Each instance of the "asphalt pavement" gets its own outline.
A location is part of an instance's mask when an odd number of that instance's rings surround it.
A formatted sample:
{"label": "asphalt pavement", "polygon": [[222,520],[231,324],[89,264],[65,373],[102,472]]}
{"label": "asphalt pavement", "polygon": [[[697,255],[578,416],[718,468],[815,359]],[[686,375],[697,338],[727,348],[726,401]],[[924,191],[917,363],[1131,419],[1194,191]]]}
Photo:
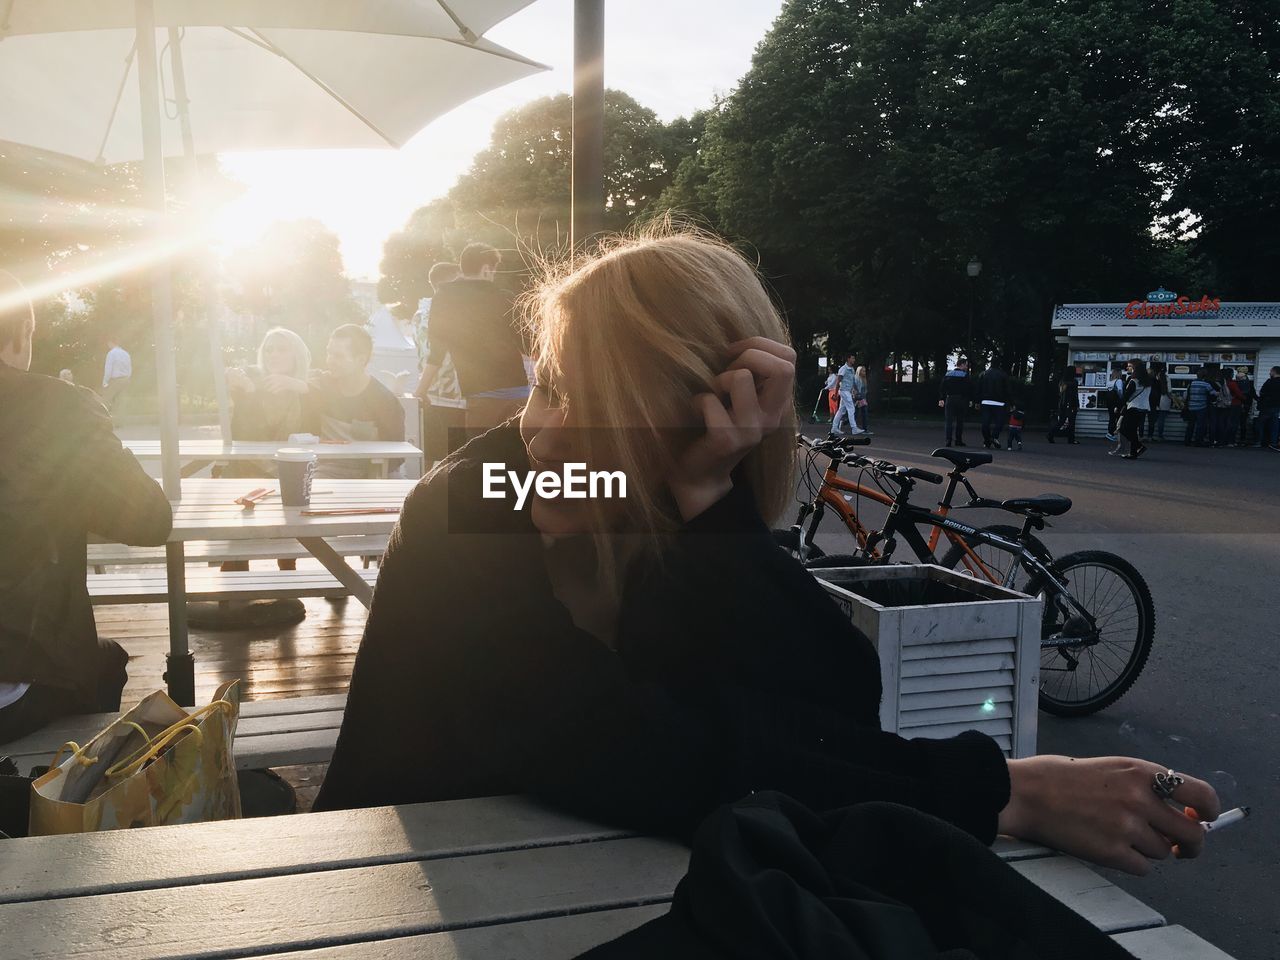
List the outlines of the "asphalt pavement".
{"label": "asphalt pavement", "polygon": [[[1148,581],[1156,607],[1156,632],[1151,658],[1132,689],[1119,702],[1093,716],[1071,720],[1039,714],[1039,752],[1084,756],[1122,755],[1140,757],[1207,779],[1219,792],[1224,808],[1251,805],[1252,819],[1210,838],[1204,856],[1194,861],[1166,861],[1144,879],[1104,870],[1108,878],[1164,914],[1169,923],[1184,925],[1240,960],[1280,959],[1280,600],[1280,453],[1256,449],[1204,449],[1156,442],[1142,458],[1128,462],[1105,454],[1112,445],[1100,439],[1048,444],[1042,431],[1025,435],[1022,451],[994,451],[994,463],[973,469],[969,475],[979,494],[990,499],[1058,492],[1073,499],[1073,508],[1040,536],[1055,554],[1088,548],[1110,550],[1130,560]],[[941,424],[873,423],[874,437],[866,455],[941,472],[950,465],[929,455],[943,440]],[[851,552],[853,539],[828,513],[816,542],[828,552]],[[974,510],[962,516],[975,525],[1011,522],[1008,513]],[[915,502],[928,504],[939,488],[920,484]],[[984,450],[976,423],[966,437],[973,451]],[[878,528],[885,512],[878,506],[863,513]],[[826,427],[810,426],[806,433],[823,436]]]}

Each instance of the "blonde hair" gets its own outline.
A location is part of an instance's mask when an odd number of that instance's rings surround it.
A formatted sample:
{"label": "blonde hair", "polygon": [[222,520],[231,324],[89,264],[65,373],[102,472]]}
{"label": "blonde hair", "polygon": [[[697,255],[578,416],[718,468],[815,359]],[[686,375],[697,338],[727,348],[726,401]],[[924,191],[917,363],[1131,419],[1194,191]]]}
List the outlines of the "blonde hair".
{"label": "blonde hair", "polygon": [[257,361],[258,367],[265,372],[265,351],[268,344],[272,339],[284,342],[288,347],[293,359],[293,368],[290,375],[296,379],[306,380],[309,374],[311,361],[310,351],[303,339],[295,332],[287,328],[278,326],[267,330],[258,348]]}
{"label": "blonde hair", "polygon": [[[581,451],[589,462],[625,471],[628,497],[621,502],[623,529],[641,533],[638,550],[656,557],[667,539],[681,526],[681,518],[662,479],[704,424],[692,405],[695,394],[720,391],[713,382],[733,359],[727,345],[756,335],[789,344],[788,332],[755,267],[725,242],[704,232],[664,222],[603,241],[594,253],[551,274],[526,297],[523,304],[539,381],[553,384],[566,404],[566,426],[582,429]],[[735,482],[746,486],[766,522],[777,517],[792,497],[795,480],[796,409],[789,403],[780,426],[745,457],[735,472]],[[617,587],[609,564],[622,558],[617,538],[605,533],[596,535],[598,561],[607,584]],[[589,499],[599,531],[607,530],[604,504]]]}
{"label": "blonde hair", "polygon": [[865,365],[859,365],[855,370],[854,375],[865,381],[867,377],[867,369]]}
{"label": "blonde hair", "polygon": [[34,330],[35,320],[34,308],[26,289],[17,277],[5,270],[0,269],[0,347],[19,344],[30,336]]}

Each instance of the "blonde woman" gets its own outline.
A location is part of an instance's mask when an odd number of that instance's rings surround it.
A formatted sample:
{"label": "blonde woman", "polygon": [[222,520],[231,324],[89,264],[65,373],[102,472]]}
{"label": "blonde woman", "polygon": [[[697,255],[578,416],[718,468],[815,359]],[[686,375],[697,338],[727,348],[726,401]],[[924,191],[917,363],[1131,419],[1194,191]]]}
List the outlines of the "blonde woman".
{"label": "blonde woman", "polygon": [[855,389],[855,418],[856,424],[862,431],[868,431],[868,408],[869,404],[868,391],[868,375],[866,366],[860,364],[855,371],[854,385]]}
{"label": "blonde woman", "polygon": [[[316,431],[315,414],[307,395],[287,388],[290,381],[306,381],[310,370],[311,357],[308,347],[299,335],[285,327],[276,327],[267,331],[259,346],[256,365],[245,368],[230,368],[225,372],[232,402],[231,432],[233,441],[286,441],[291,434]],[[274,470],[270,464],[232,461],[223,476],[273,476]]]}
{"label": "blonde woman", "polygon": [[[385,558],[353,676],[342,730],[317,810],[528,792],[592,818],[684,836],[718,805],[761,789],[777,789],[818,810],[874,799],[894,801],[940,816],[990,843],[999,829],[1139,874],[1178,845],[1182,856],[1198,853],[1204,830],[1152,792],[1157,764],[1121,758],[1084,759],[1047,756],[1007,762],[993,740],[973,731],[945,740],[903,740],[877,726],[881,692],[876,654],[804,568],[774,546],[768,525],[792,496],[795,471],[794,357],[784,326],[752,266],[730,248],[700,235],[659,233],[620,242],[543,287],[531,303],[538,381],[522,416],[481,435],[442,463],[411,493]],[[626,498],[553,498],[549,481],[521,501],[505,478],[565,473],[576,464],[626,475]],[[1210,785],[1188,777],[1176,789],[1176,800],[1215,818],[1219,803]]]}

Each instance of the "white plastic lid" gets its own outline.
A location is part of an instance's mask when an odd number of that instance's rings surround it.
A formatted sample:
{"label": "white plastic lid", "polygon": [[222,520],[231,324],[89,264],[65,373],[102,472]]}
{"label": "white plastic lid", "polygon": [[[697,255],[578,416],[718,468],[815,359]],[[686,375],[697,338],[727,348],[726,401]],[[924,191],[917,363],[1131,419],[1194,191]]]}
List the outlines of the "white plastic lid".
{"label": "white plastic lid", "polygon": [[317,455],[312,451],[299,448],[280,448],[275,455],[275,459],[292,462],[309,462],[317,459]]}

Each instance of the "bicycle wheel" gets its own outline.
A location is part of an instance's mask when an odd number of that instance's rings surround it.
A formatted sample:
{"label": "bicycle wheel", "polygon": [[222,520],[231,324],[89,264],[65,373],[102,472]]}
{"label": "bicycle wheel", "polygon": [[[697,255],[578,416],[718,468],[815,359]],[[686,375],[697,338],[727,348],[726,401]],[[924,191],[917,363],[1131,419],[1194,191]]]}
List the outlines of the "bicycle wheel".
{"label": "bicycle wheel", "polygon": [[[1041,682],[1039,698],[1040,708],[1057,716],[1081,716],[1093,713],[1113,704],[1132,686],[1146,664],[1153,643],[1155,619],[1154,604],[1146,581],[1131,563],[1116,555],[1100,551],[1081,551],[1058,558],[1051,566],[1072,596],[1095,620],[1099,635],[1072,645],[1041,648]],[[1045,605],[1042,637],[1061,632],[1069,614],[1046,590],[1042,581],[1033,578],[1024,591],[1044,598]]]}
{"label": "bicycle wheel", "polygon": [[[800,555],[800,532],[793,528],[775,529],[771,531],[775,541],[779,547],[796,559],[802,559]],[[807,559],[811,560],[825,556],[824,551],[815,543],[808,546]]]}
{"label": "bicycle wheel", "polygon": [[[972,555],[959,543],[954,543],[940,561],[942,566],[970,576],[980,577],[1001,585],[1005,584],[1010,568],[1018,564],[1018,556],[972,538],[964,538]],[[1010,525],[993,525],[982,528],[982,532],[988,533],[1016,542],[1022,535],[1021,528]],[[1023,593],[1027,578],[1025,572],[1019,571],[1014,577],[1013,588]],[[1028,535],[1028,540],[1033,552],[1047,553],[1041,543],[1033,535]],[[977,567],[973,557],[980,563],[982,567]]]}

